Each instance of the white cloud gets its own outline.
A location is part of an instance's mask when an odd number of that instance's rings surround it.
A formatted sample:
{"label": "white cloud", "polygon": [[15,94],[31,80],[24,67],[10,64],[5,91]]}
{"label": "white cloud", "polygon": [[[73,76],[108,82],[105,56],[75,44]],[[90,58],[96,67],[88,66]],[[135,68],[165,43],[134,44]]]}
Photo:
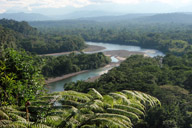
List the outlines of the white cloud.
{"label": "white cloud", "polygon": [[133,4],[138,3],[141,1],[139,0],[95,0],[94,2],[100,3],[98,2],[106,3],[104,2],[108,3],[112,3],[125,4]]}
{"label": "white cloud", "polygon": [[28,11],[32,11],[33,9],[40,8],[59,8],[69,6],[77,7],[82,7],[93,4],[104,3],[109,3],[124,4],[133,4],[133,5],[145,3],[149,3],[149,4],[153,2],[158,2],[163,3],[176,7],[181,7],[185,6],[190,3],[192,3],[192,0],[0,0],[0,13],[5,12],[5,11],[10,9],[11,8],[17,8],[19,9],[24,8],[28,10]]}
{"label": "white cloud", "polygon": [[4,9],[0,9],[0,13],[3,13],[7,11]]}

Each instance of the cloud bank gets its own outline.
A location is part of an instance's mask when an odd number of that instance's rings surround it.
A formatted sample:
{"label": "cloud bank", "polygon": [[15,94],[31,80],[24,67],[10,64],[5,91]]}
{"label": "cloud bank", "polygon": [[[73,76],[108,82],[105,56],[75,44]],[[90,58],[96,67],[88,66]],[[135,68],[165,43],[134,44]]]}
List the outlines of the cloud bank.
{"label": "cloud bank", "polygon": [[121,4],[125,5],[125,4],[129,5],[133,4],[132,5],[151,3],[156,2],[167,4],[173,7],[182,7],[192,3],[192,1],[190,0],[0,0],[0,13],[3,13],[13,8],[16,10],[18,7],[18,10],[23,8],[24,9],[29,11],[29,12],[35,9],[48,8],[59,8],[71,6],[77,8],[79,8],[90,5],[103,4],[103,3],[108,4],[108,3],[113,4],[111,3],[117,4]]}

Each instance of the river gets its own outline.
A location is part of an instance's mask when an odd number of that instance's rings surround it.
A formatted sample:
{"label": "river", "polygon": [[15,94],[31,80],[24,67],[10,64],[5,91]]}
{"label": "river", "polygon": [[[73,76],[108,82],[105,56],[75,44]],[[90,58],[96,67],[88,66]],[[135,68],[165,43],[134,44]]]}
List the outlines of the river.
{"label": "river", "polygon": [[[49,93],[57,91],[62,91],[64,90],[63,87],[64,84],[70,82],[75,82],[79,80],[86,80],[92,77],[98,76],[108,72],[108,71],[114,67],[116,66],[114,64],[113,66],[105,67],[93,70],[91,70],[87,72],[82,73],[72,77],[59,81],[48,84],[47,88],[49,91]],[[151,57],[159,56],[163,56],[165,55],[161,52],[157,50],[151,49],[144,49],[138,46],[121,45],[115,44],[104,43],[86,42],[87,44],[91,45],[95,45],[105,47],[106,49],[99,51],[96,52],[102,52],[114,50],[125,50],[133,52],[142,52],[146,54]],[[111,58],[113,63],[118,63],[118,59],[113,56]],[[92,52],[86,52],[89,53],[94,53]]]}

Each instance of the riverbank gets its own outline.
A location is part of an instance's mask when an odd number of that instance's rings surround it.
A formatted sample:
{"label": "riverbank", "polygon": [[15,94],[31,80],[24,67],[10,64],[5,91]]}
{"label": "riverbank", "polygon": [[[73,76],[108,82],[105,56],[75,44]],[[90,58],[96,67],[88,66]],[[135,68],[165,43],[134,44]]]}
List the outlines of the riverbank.
{"label": "riverbank", "polygon": [[[87,48],[83,49],[82,52],[95,52],[100,51],[106,49],[105,47],[93,45],[87,45]],[[41,56],[56,56],[67,55],[71,53],[81,53],[78,51],[72,51],[70,52],[64,52],[56,53],[44,54],[39,55]]]}
{"label": "riverbank", "polygon": [[[131,56],[132,55],[142,55],[146,56],[146,54],[142,52],[132,52],[125,50],[113,50],[109,51],[105,51],[103,53],[107,56],[111,56],[109,57],[114,56],[117,60],[118,58],[118,62],[116,63],[112,62],[109,64],[104,67],[116,67],[120,65],[122,61],[123,62],[125,59],[126,61],[126,58]],[[101,75],[99,76],[92,77],[86,80],[86,82],[93,82],[97,80],[101,77]]]}
{"label": "riverbank", "polygon": [[81,71],[68,74],[62,76],[56,77],[52,78],[54,77],[50,78],[47,79],[49,80],[45,80],[45,83],[48,84],[58,81],[72,77],[85,72],[88,72],[90,70],[85,70]]}
{"label": "riverbank", "polygon": [[[118,61],[117,63],[112,62],[105,66],[103,67],[117,67],[122,61],[126,60],[126,58],[132,55],[145,55],[144,53],[140,52],[130,52],[126,50],[111,50],[113,51],[108,51],[102,52],[107,56],[115,56],[115,58],[119,60]],[[72,73],[57,77],[53,78],[47,78],[49,79],[45,81],[47,85],[48,84],[51,83],[65,79],[81,74],[85,72],[91,71],[89,70],[83,70],[83,71]],[[97,77],[92,77],[85,81],[89,82],[93,82],[101,77],[99,76],[95,76]],[[95,47],[93,48],[98,50],[102,48],[100,47],[101,48],[97,47],[97,48],[94,46],[91,48]]]}
{"label": "riverbank", "polygon": [[118,59],[120,60],[124,60],[126,58],[131,56],[132,55],[145,55],[145,53],[141,52],[133,52],[125,50],[113,50],[109,51],[104,51],[103,53],[107,56],[114,56]]}
{"label": "riverbank", "polygon": [[41,56],[56,56],[67,55],[71,53],[78,53],[78,51],[72,51],[70,52],[64,52],[56,53],[44,54],[39,55]]}
{"label": "riverbank", "polygon": [[86,48],[81,51],[86,52],[95,52],[100,51],[106,49],[105,47],[93,45],[87,45],[87,48]]}

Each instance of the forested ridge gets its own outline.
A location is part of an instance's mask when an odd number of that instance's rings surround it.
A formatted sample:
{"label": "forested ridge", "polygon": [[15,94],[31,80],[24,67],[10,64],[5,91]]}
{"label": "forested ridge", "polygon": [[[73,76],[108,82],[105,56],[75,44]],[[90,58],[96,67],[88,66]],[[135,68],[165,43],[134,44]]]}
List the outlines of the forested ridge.
{"label": "forested ridge", "polygon": [[158,127],[167,127],[171,128],[175,127],[186,128],[191,127],[192,117],[192,88],[191,84],[192,68],[192,54],[188,53],[180,57],[173,55],[169,54],[164,57],[147,58],[139,55],[129,57],[128,59],[121,63],[119,67],[114,68],[107,73],[101,76],[98,81],[92,83],[81,81],[74,83],[69,83],[64,86],[65,90],[73,90],[83,92],[87,92],[89,88],[93,88],[97,89],[100,93],[105,94],[126,89],[131,90],[135,90],[145,92],[149,94],[158,98],[162,102],[162,107],[159,109],[150,110],[149,114],[146,118],[138,127],[151,127],[149,128]]}
{"label": "forested ridge", "polygon": [[29,26],[27,22],[19,22],[12,20],[1,19],[0,22],[0,46],[2,46],[17,49],[15,50],[24,49],[27,51],[32,52],[39,54],[53,53],[58,52],[77,51],[82,49],[85,48],[85,44],[83,39],[79,36],[61,35],[53,34],[55,33],[49,34],[45,34],[38,32],[36,28]]}
{"label": "forested ridge", "polygon": [[96,69],[104,66],[110,62],[110,58],[105,56],[104,54],[100,52],[101,53],[87,54],[83,54],[85,53],[78,54],[72,53],[66,56],[60,56],[56,57],[48,56],[42,57],[45,59],[46,63],[42,69],[42,74],[46,77],[55,77],[74,72],[77,72],[83,70],[87,70]]}
{"label": "forested ridge", "polygon": [[[0,127],[7,127],[36,128],[43,127],[47,128],[51,127],[55,128],[66,127],[97,128],[101,127],[118,128],[188,128],[192,127],[192,85],[191,81],[192,77],[191,30],[191,25],[171,24],[119,24],[91,23],[87,24],[83,22],[75,23],[68,22],[68,25],[50,28],[42,28],[38,30],[29,26],[26,22],[19,22],[4,19],[0,21],[0,38],[1,50],[0,59]],[[73,53],[64,56],[52,57],[47,56],[43,57],[36,55],[30,52],[41,54],[47,53],[80,50],[84,47],[83,37],[86,40],[142,46],[148,48],[155,48],[167,53],[164,57],[156,57],[152,58],[139,55],[135,55],[128,58],[118,67],[114,68],[94,82],[89,82],[79,81],[76,83],[67,83],[64,87],[65,91],[48,94],[44,88],[44,77],[53,77],[82,70],[93,69],[103,66],[109,62],[109,58],[105,57],[103,53],[87,54],[82,53],[78,54]]]}
{"label": "forested ridge", "polygon": [[69,34],[74,35],[78,35],[83,36],[84,40],[89,41],[109,43],[132,45],[140,46],[144,48],[151,48],[159,50],[165,53],[171,53],[177,55],[182,55],[191,51],[192,49],[192,28],[191,24],[168,23],[153,23],[131,22],[118,21],[120,22],[107,22],[83,21],[74,21],[69,22],[65,21],[55,22],[39,22],[42,26],[38,26],[38,22],[33,23],[30,24],[37,26],[40,31],[47,33],[57,33],[58,35]]}

